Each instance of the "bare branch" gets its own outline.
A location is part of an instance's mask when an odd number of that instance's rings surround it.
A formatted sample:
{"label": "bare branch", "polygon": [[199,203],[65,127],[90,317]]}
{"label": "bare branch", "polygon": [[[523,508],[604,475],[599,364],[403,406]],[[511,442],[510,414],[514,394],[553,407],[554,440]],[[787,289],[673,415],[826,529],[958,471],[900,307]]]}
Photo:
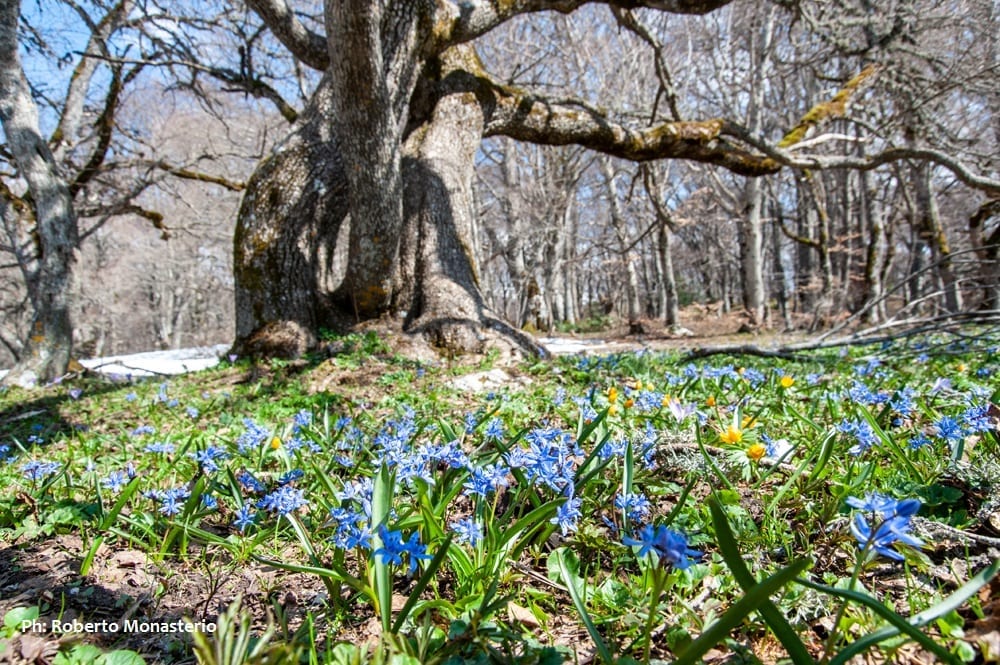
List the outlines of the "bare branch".
{"label": "bare branch", "polygon": [[[431,52],[439,53],[449,46],[470,41],[488,32],[518,15],[546,11],[555,11],[568,14],[596,0],[482,0],[476,3],[463,3],[457,15],[443,17],[436,22],[430,46]],[[678,14],[705,14],[727,4],[732,0],[603,0],[603,4],[620,9],[650,8]]]}
{"label": "bare branch", "polygon": [[983,192],[993,197],[1000,197],[1000,181],[977,173],[966,164],[950,155],[938,150],[927,148],[889,148],[876,154],[859,156],[840,155],[799,154],[787,149],[780,148],[752,135],[744,128],[732,123],[727,123],[720,133],[737,138],[758,150],[772,162],[788,167],[807,170],[846,169],[869,171],[890,163],[907,160],[927,161],[948,169],[960,181],[972,188]]}
{"label": "bare branch", "polygon": [[293,13],[286,0],[248,0],[247,4],[256,12],[267,25],[278,40],[299,60],[311,68],[322,71],[329,67],[329,56],[326,38],[309,30]]}
{"label": "bare branch", "polygon": [[92,30],[82,57],[73,70],[58,124],[50,139],[52,149],[57,159],[61,159],[64,152],[75,139],[82,120],[85,101],[87,97],[92,79],[100,60],[89,56],[109,56],[106,43],[114,31],[125,21],[135,4],[134,0],[121,0],[95,25],[83,9],[73,5],[82,19]]}

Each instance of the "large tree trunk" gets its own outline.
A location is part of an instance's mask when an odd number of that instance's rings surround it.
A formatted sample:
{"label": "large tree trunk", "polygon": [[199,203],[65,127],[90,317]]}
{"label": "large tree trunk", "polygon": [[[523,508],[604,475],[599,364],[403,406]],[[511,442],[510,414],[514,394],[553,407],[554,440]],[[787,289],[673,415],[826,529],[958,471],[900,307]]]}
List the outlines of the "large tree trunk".
{"label": "large tree trunk", "polygon": [[[475,254],[470,244],[475,210],[472,185],[475,155],[482,139],[483,109],[472,94],[451,94],[438,101],[427,123],[411,133],[404,148],[403,172],[404,192],[403,206],[406,223],[405,242],[416,246],[413,295],[403,327],[408,332],[422,335],[435,347],[447,354],[484,352],[487,348],[506,347],[507,351],[534,352],[538,347],[531,339],[500,320],[486,306],[478,282]],[[471,52],[471,47],[459,47],[451,56],[459,58]]]}
{"label": "large tree trunk", "polygon": [[348,212],[347,181],[340,150],[332,133],[330,120],[332,87],[329,77],[324,77],[293,131],[257,169],[251,177],[238,213],[234,244],[234,263],[237,353],[273,353],[277,351],[260,332],[282,328],[302,335],[295,347],[312,346],[321,327],[337,327],[337,314],[329,305],[329,295],[341,280],[342,272],[335,265],[337,239]]}
{"label": "large tree trunk", "polygon": [[0,116],[8,146],[21,176],[27,183],[33,204],[38,262],[28,286],[34,310],[34,315],[21,358],[4,379],[6,383],[29,385],[53,379],[66,372],[72,348],[72,324],[70,314],[79,241],[77,222],[69,189],[58,173],[52,153],[39,131],[38,113],[21,65],[16,31],[21,3],[17,0],[0,0]]}
{"label": "large tree trunk", "polygon": [[[475,152],[482,138],[483,118],[479,102],[471,95],[449,95],[423,113],[426,121],[410,131],[398,154],[403,195],[398,202],[403,221],[395,240],[381,235],[386,229],[366,213],[359,191],[369,191],[370,211],[391,209],[393,202],[373,200],[391,197],[391,191],[372,192],[364,182],[359,187],[346,176],[352,170],[339,139],[348,132],[342,127],[334,131],[338,118],[331,103],[338,93],[335,77],[327,75],[291,134],[252,176],[238,216],[234,257],[237,316],[237,353],[294,356],[315,343],[318,329],[345,330],[353,324],[393,312],[406,312],[405,330],[421,335],[444,353],[483,352],[488,346],[535,351],[534,341],[498,320],[484,303],[476,275],[475,259],[470,244],[474,211],[471,185]],[[350,223],[350,254],[345,271],[332,259],[344,251],[344,223]],[[368,248],[357,256],[358,243]]]}

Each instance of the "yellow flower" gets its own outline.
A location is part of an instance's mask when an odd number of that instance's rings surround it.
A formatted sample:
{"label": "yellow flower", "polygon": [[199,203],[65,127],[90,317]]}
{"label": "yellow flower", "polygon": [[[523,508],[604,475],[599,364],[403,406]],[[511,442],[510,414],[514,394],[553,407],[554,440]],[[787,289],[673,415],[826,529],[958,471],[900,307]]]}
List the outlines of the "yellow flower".
{"label": "yellow flower", "polygon": [[710,395],[706,400],[705,402],[706,406],[711,407],[715,407],[716,405],[716,400],[714,396]]}
{"label": "yellow flower", "polygon": [[967,370],[967,366],[963,363],[959,363],[957,366],[957,371],[960,372],[964,372]]}
{"label": "yellow flower", "polygon": [[758,422],[756,417],[749,416],[745,416],[742,418],[741,427],[743,429],[747,429],[757,426]]}
{"label": "yellow flower", "polygon": [[734,425],[730,425],[725,431],[719,433],[719,439],[725,443],[736,444],[741,443],[743,436],[742,430],[738,428]]}
{"label": "yellow flower", "polygon": [[271,439],[270,444],[270,449],[276,450],[280,449],[282,443],[280,438],[275,436]]}
{"label": "yellow flower", "polygon": [[785,389],[790,388],[794,384],[794,380],[792,376],[788,375],[785,375],[780,378],[780,386]]}
{"label": "yellow flower", "polygon": [[668,406],[672,398],[668,395],[664,395],[661,401],[661,405],[664,406]]}
{"label": "yellow flower", "polygon": [[607,393],[608,401],[613,404],[617,401],[618,395],[618,391],[616,387],[613,386],[608,389]]}
{"label": "yellow flower", "polygon": [[749,446],[746,451],[747,456],[752,462],[757,462],[766,455],[766,448],[763,444],[755,443]]}
{"label": "yellow flower", "polygon": [[629,398],[624,401],[624,407],[627,408],[631,408],[635,403],[634,399],[630,398]]}
{"label": "yellow flower", "polygon": [[616,415],[618,411],[618,406],[615,404],[611,404],[608,409],[608,414],[611,415]]}
{"label": "yellow flower", "polygon": [[646,385],[646,390],[649,391],[653,391],[654,389],[654,384],[651,382],[647,382]]}

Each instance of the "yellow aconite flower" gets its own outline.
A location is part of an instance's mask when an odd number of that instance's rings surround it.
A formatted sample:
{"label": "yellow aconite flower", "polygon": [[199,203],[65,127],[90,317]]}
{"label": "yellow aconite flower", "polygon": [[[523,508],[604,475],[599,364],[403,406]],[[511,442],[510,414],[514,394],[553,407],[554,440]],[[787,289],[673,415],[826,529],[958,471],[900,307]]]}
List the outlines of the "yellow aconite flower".
{"label": "yellow aconite flower", "polygon": [[716,405],[716,400],[714,396],[710,395],[706,400],[705,402],[706,406],[711,407],[717,406]]}
{"label": "yellow aconite flower", "polygon": [[669,402],[671,401],[671,397],[668,395],[664,395],[661,401],[661,405],[664,406],[668,406]]}
{"label": "yellow aconite flower", "polygon": [[741,442],[743,437],[742,430],[738,428],[734,425],[730,425],[727,430],[719,433],[720,440],[726,443],[733,444],[737,444]]}
{"label": "yellow aconite flower", "polygon": [[652,391],[654,390],[654,386],[652,382],[647,382],[646,385],[646,390],[648,391]]}
{"label": "yellow aconite flower", "polygon": [[957,367],[957,371],[960,372],[964,372],[967,370],[967,366],[963,363],[959,363]]}
{"label": "yellow aconite flower", "polygon": [[780,378],[780,386],[786,389],[791,387],[794,383],[794,379],[789,375],[785,375]]}
{"label": "yellow aconite flower", "polygon": [[280,437],[273,437],[270,442],[270,448],[274,450],[278,450],[281,446],[282,443]]}
{"label": "yellow aconite flower", "polygon": [[618,410],[618,406],[615,404],[611,404],[608,409],[608,413],[609,415],[613,415],[617,414]]}
{"label": "yellow aconite flower", "polygon": [[624,401],[624,407],[627,408],[631,408],[635,403],[634,399],[630,398],[629,398]]}
{"label": "yellow aconite flower", "polygon": [[618,391],[616,387],[612,386],[608,390],[607,394],[608,400],[612,404],[616,402],[618,397]]}
{"label": "yellow aconite flower", "polygon": [[766,452],[766,447],[759,443],[754,443],[747,448],[746,455],[750,460],[756,462],[765,456]]}

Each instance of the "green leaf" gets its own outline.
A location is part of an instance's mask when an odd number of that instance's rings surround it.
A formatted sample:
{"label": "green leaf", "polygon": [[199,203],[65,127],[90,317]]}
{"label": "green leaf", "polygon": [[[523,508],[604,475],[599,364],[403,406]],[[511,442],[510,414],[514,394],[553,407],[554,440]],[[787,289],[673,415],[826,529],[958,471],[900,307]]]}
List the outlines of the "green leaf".
{"label": "green leaf", "polygon": [[117,650],[105,654],[95,661],[95,665],[145,665],[145,660],[136,652],[129,650]]}
{"label": "green leaf", "polygon": [[391,508],[393,492],[393,475],[390,469],[383,464],[375,477],[373,490],[371,523],[372,537],[372,550],[373,584],[378,610],[384,631],[390,632],[391,618],[392,582],[389,564],[382,561],[373,553],[383,546],[377,527],[386,524]]}
{"label": "green leaf", "polygon": [[[981,571],[960,588],[934,606],[905,619],[894,613],[904,624],[900,625],[887,618],[891,624],[859,639],[848,645],[832,659],[830,665],[841,665],[880,642],[890,639],[905,632],[912,637],[911,630],[926,638],[918,629],[958,609],[988,583],[1000,570],[1000,560],[996,560],[989,566]],[[822,591],[826,588],[814,583],[804,584]],[[888,610],[880,602],[881,609]],[[806,581],[799,580],[800,585]]]}
{"label": "green leaf", "polygon": [[93,665],[104,655],[98,647],[87,644],[78,644],[72,648],[69,652],[60,652],[53,661],[54,665]]}
{"label": "green leaf", "polygon": [[439,547],[430,563],[410,593],[406,602],[399,612],[392,628],[392,633],[398,633],[429,582],[434,579],[442,563],[447,556],[451,539],[450,534]]}
{"label": "green leaf", "polygon": [[608,665],[614,663],[613,654],[592,620],[587,610],[585,600],[585,583],[579,574],[579,561],[573,552],[563,547],[555,550],[550,554],[548,561],[550,567],[554,566],[559,572],[560,576],[568,590],[574,605],[578,613],[597,649],[601,660]]}
{"label": "green leaf", "polygon": [[[735,537],[730,527],[724,511],[715,497],[711,497],[708,502],[720,552],[738,584],[747,592],[757,585],[757,581],[744,563]],[[758,610],[766,623],[785,648],[792,660],[797,663],[809,663],[812,659],[807,649],[781,611],[766,597]]]}
{"label": "green leaf", "polygon": [[14,634],[20,631],[23,625],[34,621],[39,617],[39,606],[31,606],[29,607],[19,607],[9,610],[4,616],[3,623],[7,637],[11,637]]}
{"label": "green leaf", "polygon": [[799,560],[748,589],[745,596],[733,605],[715,622],[681,652],[674,665],[693,665],[700,662],[702,656],[719,643],[723,642],[733,629],[742,622],[744,618],[752,612],[758,610],[768,601],[770,596],[795,578],[809,566],[809,560]]}

